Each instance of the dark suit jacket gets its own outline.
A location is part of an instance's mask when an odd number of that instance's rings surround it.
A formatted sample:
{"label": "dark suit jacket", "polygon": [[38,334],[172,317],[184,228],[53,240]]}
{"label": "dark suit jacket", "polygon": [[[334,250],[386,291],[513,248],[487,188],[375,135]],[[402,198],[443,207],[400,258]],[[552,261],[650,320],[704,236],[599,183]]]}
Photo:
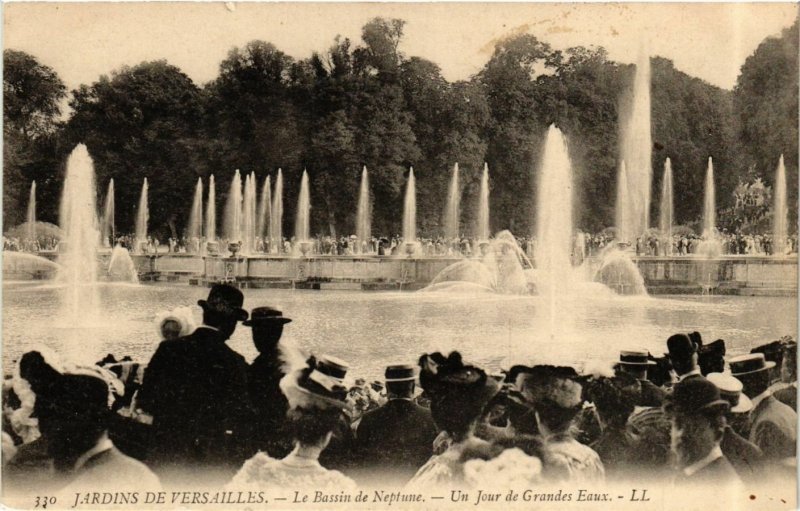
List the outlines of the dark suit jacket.
{"label": "dark suit jacket", "polygon": [[775,460],[796,456],[796,428],[797,416],[796,412],[770,395],[759,402],[750,414],[751,422],[750,436],[749,440],[761,449],[766,459]]}
{"label": "dark suit jacket", "polygon": [[727,426],[722,440],[720,446],[723,453],[730,462],[738,474],[742,479],[751,481],[759,475],[759,470],[762,465],[763,454],[758,447],[741,436],[737,433],[729,426]]}
{"label": "dark suit jacket", "polygon": [[292,441],[286,427],[286,416],[288,409],[288,402],[279,386],[279,382],[284,376],[280,354],[280,349],[273,352],[260,354],[253,362],[248,369],[248,388],[255,414],[255,426],[254,431],[257,450],[266,451],[272,458],[283,458],[292,450]]}
{"label": "dark suit jacket", "polygon": [[639,405],[646,407],[658,407],[662,406],[663,400],[666,395],[666,391],[656,385],[648,380],[640,380],[641,386],[641,399]]}
{"label": "dark suit jacket", "polygon": [[404,473],[411,477],[432,456],[432,445],[437,433],[430,411],[408,400],[402,399],[392,399],[384,405],[365,414],[362,418],[357,430],[357,442],[364,465],[374,465],[391,466],[399,473]]}
{"label": "dark suit jacket", "polygon": [[796,411],[797,409],[797,397],[798,389],[794,384],[773,393],[774,397],[779,401],[789,406]]}
{"label": "dark suit jacket", "polygon": [[153,417],[153,443],[147,460],[158,464],[179,465],[226,464],[240,466],[246,454],[241,452],[240,440],[249,436],[247,429],[252,416],[247,389],[247,365],[243,357],[228,347],[222,334],[212,329],[201,327],[190,335],[171,341],[162,341],[147,367],[139,397],[139,406]]}

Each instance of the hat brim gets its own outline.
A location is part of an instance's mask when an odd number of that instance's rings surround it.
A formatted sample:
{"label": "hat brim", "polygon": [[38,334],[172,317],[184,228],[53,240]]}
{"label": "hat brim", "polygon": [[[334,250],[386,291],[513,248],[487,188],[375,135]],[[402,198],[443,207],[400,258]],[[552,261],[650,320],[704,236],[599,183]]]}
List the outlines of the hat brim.
{"label": "hat brim", "polygon": [[735,377],[742,375],[752,374],[756,373],[760,371],[765,371],[773,368],[776,366],[776,362],[772,361],[766,361],[764,366],[754,370],[742,372],[731,372],[731,375]]}
{"label": "hat brim", "polygon": [[[245,310],[241,308],[233,308],[232,313],[229,315],[236,317],[237,321],[244,321],[248,319],[249,313]],[[210,307],[207,301],[202,299],[197,302],[199,306],[205,310],[209,309]],[[211,309],[221,312],[217,309]]]}
{"label": "hat brim", "polygon": [[269,317],[256,319],[251,318],[242,322],[244,326],[252,326],[256,324],[263,323],[275,323],[284,324],[292,322],[292,319],[287,318],[283,317]]}
{"label": "hat brim", "polygon": [[616,362],[620,365],[635,366],[640,366],[644,367],[655,366],[657,365],[655,361],[649,360],[645,362],[638,362],[620,361]]}
{"label": "hat brim", "polygon": [[396,382],[415,381],[416,381],[417,377],[415,376],[410,376],[412,377],[396,378],[385,378],[384,381],[388,383]]}

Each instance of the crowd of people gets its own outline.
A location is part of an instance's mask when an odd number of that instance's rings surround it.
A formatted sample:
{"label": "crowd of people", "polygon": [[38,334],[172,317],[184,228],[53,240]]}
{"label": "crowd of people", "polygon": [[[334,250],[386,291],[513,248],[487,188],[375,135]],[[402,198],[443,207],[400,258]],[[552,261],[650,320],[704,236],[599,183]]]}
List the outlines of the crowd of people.
{"label": "crowd of people", "polygon": [[[738,356],[727,356],[724,339],[706,344],[699,333],[678,333],[666,339],[665,356],[653,357],[646,349],[624,349],[608,367],[592,366],[515,365],[495,374],[469,363],[460,353],[424,353],[416,360],[387,365],[383,381],[348,380],[349,364],[335,355],[306,355],[281,338],[291,320],[270,306],[243,309],[243,294],[235,287],[217,283],[199,304],[203,311],[201,326],[193,324],[191,308],[181,307],[156,317],[161,342],[147,365],[110,356],[90,367],[70,365],[43,348],[24,353],[4,387],[3,458],[6,491],[49,487],[121,490],[124,486],[173,488],[194,485],[215,488],[285,491],[300,488],[341,491],[378,484],[407,489],[474,488],[483,483],[538,488],[554,485],[648,481],[681,488],[755,491],[761,483],[793,482],[796,468],[796,344],[790,337],[775,341]],[[250,364],[225,343],[240,323],[250,329],[258,355]]]}
{"label": "crowd of people", "polygon": [[[374,237],[361,241],[356,235],[342,236],[317,235],[307,242],[307,246],[302,247],[294,237],[276,240],[265,237],[256,237],[250,245],[237,240],[239,253],[252,254],[296,255],[302,253],[310,255],[356,256],[361,255],[393,256],[408,255],[406,243],[401,235]],[[211,253],[224,254],[228,252],[230,240],[218,237],[210,250],[205,237],[170,237],[162,243],[157,237],[151,236],[137,241],[134,234],[121,234],[114,239],[113,243],[135,252],[147,254],[170,253],[192,254]],[[643,235],[628,243],[638,256],[685,256],[701,253],[705,238],[694,234],[675,234],[671,237],[666,237],[654,232]],[[481,244],[487,241],[468,236],[452,237],[419,237],[414,244],[414,255],[429,257],[471,257],[481,254]],[[715,236],[718,255],[775,255],[776,247],[771,234],[745,234],[722,231]],[[578,263],[587,257],[598,256],[610,245],[617,246],[614,233],[610,231],[593,234],[577,231],[573,239],[573,256]],[[58,250],[58,238],[50,236],[34,240],[3,237],[4,250],[31,252]],[[515,236],[520,249],[531,259],[535,257],[536,236]],[[781,249],[784,254],[797,253],[797,234],[787,237]]]}

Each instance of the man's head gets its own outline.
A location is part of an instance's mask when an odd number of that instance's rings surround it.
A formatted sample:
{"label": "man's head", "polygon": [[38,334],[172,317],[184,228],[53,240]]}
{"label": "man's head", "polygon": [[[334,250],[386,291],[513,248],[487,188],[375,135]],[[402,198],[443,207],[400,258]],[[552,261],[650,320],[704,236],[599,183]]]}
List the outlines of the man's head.
{"label": "man's head", "polygon": [[385,378],[388,398],[412,398],[415,388],[416,371],[414,366],[410,364],[397,364],[388,366],[385,371]]}
{"label": "man's head", "polygon": [[269,351],[275,348],[282,335],[284,325],[292,321],[291,319],[283,317],[282,312],[271,307],[264,306],[253,309],[250,319],[243,322],[243,326],[251,326],[253,341],[257,350],[262,353]]}
{"label": "man's head", "polygon": [[673,368],[679,376],[689,373],[697,367],[698,360],[697,347],[695,343],[690,339],[688,335],[682,334],[676,334],[667,339],[667,344],[669,355]]}
{"label": "man's head", "polygon": [[224,284],[216,284],[211,288],[207,300],[199,300],[198,303],[203,309],[203,321],[206,325],[218,328],[225,337],[229,338],[235,330],[237,322],[246,320],[249,314],[242,307],[244,297],[240,290],[232,286]]}
{"label": "man's head", "polygon": [[745,433],[749,427],[749,413],[753,407],[751,400],[742,393],[743,385],[738,379],[726,373],[717,372],[707,374],[707,379],[713,383],[719,389],[721,397],[729,402],[730,408],[726,417],[728,424],[738,433],[747,436]]}
{"label": "man's head", "polygon": [[182,328],[180,323],[175,319],[166,319],[161,323],[160,328],[162,339],[167,340],[172,340],[176,339],[180,337]]}
{"label": "man's head", "polygon": [[684,380],[676,385],[672,394],[664,406],[671,419],[671,431],[672,449],[682,467],[688,466],[706,457],[721,440],[724,433],[725,423],[725,414],[729,408],[728,402],[722,399],[716,386],[705,378],[700,377]]}
{"label": "man's head", "polygon": [[628,374],[639,380],[646,380],[648,367],[656,364],[648,360],[648,351],[643,349],[629,349],[620,351],[620,359],[618,365],[620,372]]}
{"label": "man's head", "polygon": [[728,361],[731,373],[735,377],[743,383],[743,393],[751,399],[765,392],[768,388],[770,384],[770,371],[776,364],[772,361],[766,361],[763,353],[753,353],[732,358]]}

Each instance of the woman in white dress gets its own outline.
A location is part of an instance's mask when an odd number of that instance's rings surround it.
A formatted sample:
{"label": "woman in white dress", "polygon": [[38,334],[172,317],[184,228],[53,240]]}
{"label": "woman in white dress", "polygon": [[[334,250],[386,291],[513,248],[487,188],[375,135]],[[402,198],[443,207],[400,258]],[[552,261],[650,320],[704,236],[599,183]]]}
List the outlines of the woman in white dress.
{"label": "woman in white dress", "polygon": [[291,453],[282,459],[271,458],[267,453],[260,452],[247,461],[226,487],[231,490],[244,488],[303,489],[352,491],[357,487],[352,480],[336,470],[328,470],[319,463],[319,456],[329,443],[335,426],[348,406],[346,402],[347,389],[341,384],[348,365],[332,357],[323,357],[319,362],[311,356],[305,366],[290,372],[281,380],[280,386],[289,404],[288,421],[294,442],[294,448]]}

